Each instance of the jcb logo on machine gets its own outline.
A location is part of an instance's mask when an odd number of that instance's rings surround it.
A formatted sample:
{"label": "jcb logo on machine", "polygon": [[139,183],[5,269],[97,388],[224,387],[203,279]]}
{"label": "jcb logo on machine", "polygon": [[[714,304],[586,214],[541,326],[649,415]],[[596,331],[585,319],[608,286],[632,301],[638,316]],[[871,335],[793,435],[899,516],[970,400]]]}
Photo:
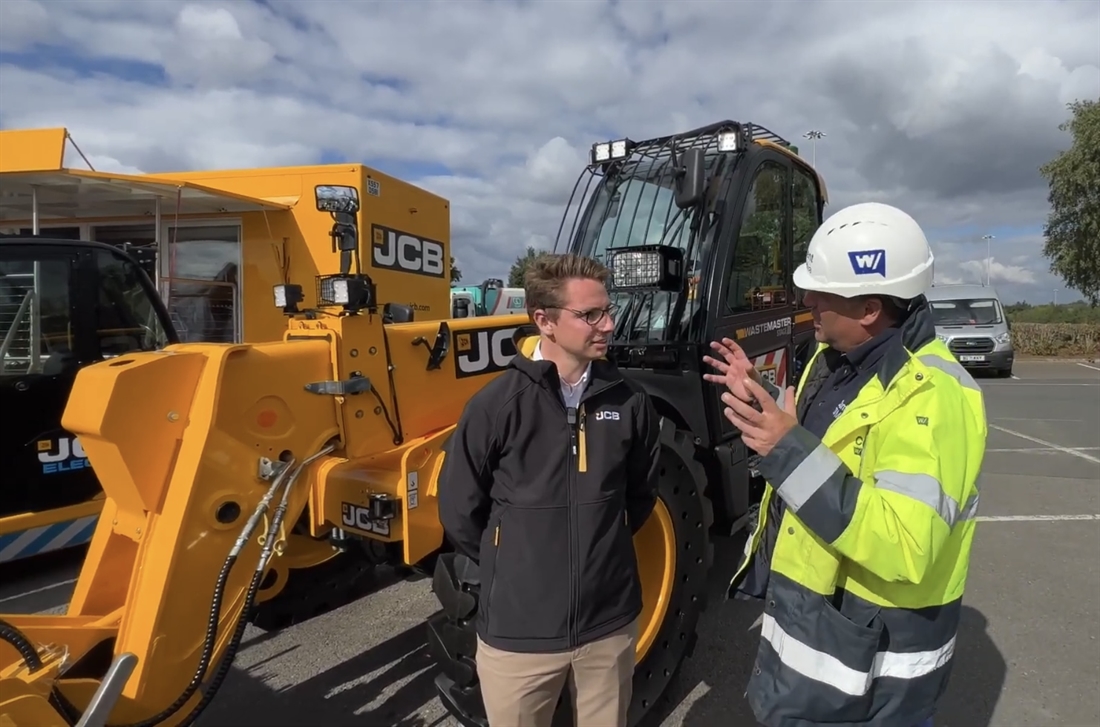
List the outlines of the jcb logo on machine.
{"label": "jcb logo on machine", "polygon": [[53,474],[90,468],[90,464],[78,438],[74,437],[60,437],[55,443],[52,439],[40,440],[36,443],[38,459],[42,466],[42,474]]}
{"label": "jcb logo on machine", "polygon": [[778,369],[778,365],[774,364],[768,364],[756,367],[762,378],[774,385],[778,386],[778,379],[777,375]]}
{"label": "jcb logo on machine", "polygon": [[372,260],[374,267],[440,278],[444,277],[444,248],[442,243],[372,223]]}
{"label": "jcb logo on machine", "polygon": [[506,368],[517,353],[513,339],[517,326],[456,332],[454,346],[456,354],[454,358],[456,378],[461,378],[498,372]]}
{"label": "jcb logo on machine", "polygon": [[341,502],[341,521],[344,526],[368,532],[373,532],[385,536],[390,534],[389,520],[373,520],[370,516],[369,508],[351,503]]}

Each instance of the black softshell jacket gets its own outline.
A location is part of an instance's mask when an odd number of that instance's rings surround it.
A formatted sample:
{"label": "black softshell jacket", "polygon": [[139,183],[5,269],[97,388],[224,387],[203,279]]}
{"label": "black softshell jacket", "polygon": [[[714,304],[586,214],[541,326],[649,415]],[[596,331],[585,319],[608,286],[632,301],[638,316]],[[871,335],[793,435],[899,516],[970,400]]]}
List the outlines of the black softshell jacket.
{"label": "black softshell jacket", "polygon": [[632,537],[651,514],[657,495],[659,420],[646,393],[606,360],[593,361],[588,385],[576,410],[565,407],[555,364],[528,358],[538,338],[521,341],[517,332],[517,355],[502,374],[483,388],[468,403],[446,448],[438,495],[441,524],[456,550],[479,563],[482,592],[476,630],[487,644],[509,651],[534,653],[567,650],[605,636],[636,619],[642,609],[641,588]]}

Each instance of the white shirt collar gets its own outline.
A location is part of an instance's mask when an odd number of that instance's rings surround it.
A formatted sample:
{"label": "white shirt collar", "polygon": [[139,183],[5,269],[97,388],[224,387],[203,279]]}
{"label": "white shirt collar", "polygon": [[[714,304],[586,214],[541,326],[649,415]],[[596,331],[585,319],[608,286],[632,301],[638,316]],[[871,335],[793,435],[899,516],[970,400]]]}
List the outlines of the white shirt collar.
{"label": "white shirt collar", "polygon": [[[563,391],[571,392],[583,389],[587,382],[591,371],[592,364],[591,360],[586,366],[584,371],[576,384],[569,383],[559,376],[560,381]],[[541,351],[541,339],[536,345],[534,352],[532,356],[533,361],[544,360]]]}

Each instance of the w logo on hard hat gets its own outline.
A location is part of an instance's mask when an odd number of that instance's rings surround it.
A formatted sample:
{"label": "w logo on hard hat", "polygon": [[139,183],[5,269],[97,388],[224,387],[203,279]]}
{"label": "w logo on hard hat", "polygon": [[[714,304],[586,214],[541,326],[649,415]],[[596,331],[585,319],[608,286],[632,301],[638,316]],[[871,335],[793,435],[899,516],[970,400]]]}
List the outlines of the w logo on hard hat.
{"label": "w logo on hard hat", "polygon": [[883,248],[874,250],[856,251],[847,252],[855,275],[863,275],[878,274],[883,277],[886,277],[886,252]]}

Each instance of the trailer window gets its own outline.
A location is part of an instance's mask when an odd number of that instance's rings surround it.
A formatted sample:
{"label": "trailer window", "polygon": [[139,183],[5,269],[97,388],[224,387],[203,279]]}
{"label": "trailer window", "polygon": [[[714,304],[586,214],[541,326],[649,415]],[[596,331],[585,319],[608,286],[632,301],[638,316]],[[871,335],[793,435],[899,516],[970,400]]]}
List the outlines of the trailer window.
{"label": "trailer window", "polygon": [[786,168],[776,162],[766,161],[757,170],[742,218],[742,226],[735,246],[727,296],[727,306],[730,312],[744,312],[786,305],[789,271],[783,246],[788,220],[783,203],[786,184]]}
{"label": "trailer window", "polygon": [[240,227],[235,225],[174,227],[169,230],[169,259],[164,266],[170,271],[166,282],[168,306],[180,340],[186,342],[240,342],[238,269],[240,254]]}

